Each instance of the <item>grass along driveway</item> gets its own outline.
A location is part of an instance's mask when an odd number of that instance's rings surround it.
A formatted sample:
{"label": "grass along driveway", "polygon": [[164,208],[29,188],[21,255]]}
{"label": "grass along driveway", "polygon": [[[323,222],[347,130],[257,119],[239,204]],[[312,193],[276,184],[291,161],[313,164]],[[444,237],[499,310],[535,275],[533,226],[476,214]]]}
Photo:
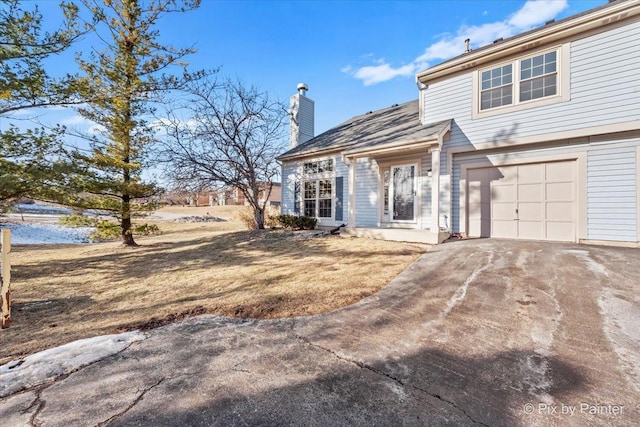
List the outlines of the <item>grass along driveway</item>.
{"label": "grass along driveway", "polygon": [[186,224],[161,223],[162,235],[137,239],[142,246],[128,249],[120,244],[13,246],[12,305],[12,326],[1,331],[0,364],[48,348],[82,338],[132,329],[153,327],[196,314],[210,313],[222,316],[272,318],[317,314],[348,305],[376,292],[424,252],[425,246],[366,239],[331,237],[304,239],[294,233],[278,231],[245,231],[238,222]]}

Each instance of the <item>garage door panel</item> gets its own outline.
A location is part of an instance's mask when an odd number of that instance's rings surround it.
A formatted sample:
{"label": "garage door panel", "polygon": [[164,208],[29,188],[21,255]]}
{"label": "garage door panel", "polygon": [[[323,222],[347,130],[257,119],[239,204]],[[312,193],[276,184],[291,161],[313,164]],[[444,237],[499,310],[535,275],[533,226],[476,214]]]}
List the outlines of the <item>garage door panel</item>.
{"label": "garage door panel", "polygon": [[524,221],[520,220],[518,223],[518,238],[540,240],[544,239],[544,226],[543,222],[539,221]]}
{"label": "garage door panel", "polygon": [[469,203],[482,203],[484,200],[486,203],[490,203],[491,195],[491,189],[488,185],[484,186],[479,185],[479,183],[475,182],[469,184]]}
{"label": "garage door panel", "polygon": [[468,182],[484,182],[487,186],[490,181],[491,170],[485,168],[480,169],[472,169],[468,171]]}
{"label": "garage door panel", "polygon": [[510,220],[509,221],[493,220],[491,223],[491,236],[499,238],[517,238],[517,232],[516,221]]}
{"label": "garage door panel", "polygon": [[575,238],[575,225],[571,222],[548,222],[546,225],[546,235],[548,240],[559,241],[573,241]]}
{"label": "garage door panel", "polygon": [[519,184],[518,186],[517,197],[518,201],[522,202],[539,201],[543,200],[544,194],[544,188],[543,184],[539,183],[533,184]]}
{"label": "garage door panel", "polygon": [[469,219],[479,219],[484,218],[488,220],[490,216],[491,212],[491,205],[488,203],[477,203],[471,204],[470,202],[469,207]]}
{"label": "garage door panel", "polygon": [[547,183],[546,186],[547,200],[552,201],[574,201],[574,182],[558,182],[556,183]]}
{"label": "garage door panel", "polygon": [[494,202],[492,205],[492,209],[491,211],[493,220],[506,220],[511,221],[515,220],[516,216],[515,207],[513,203],[502,203]]}
{"label": "garage door panel", "polygon": [[554,162],[546,164],[546,181],[573,181],[574,177],[573,169],[573,165],[576,161],[571,161],[567,162]]}
{"label": "garage door panel", "polygon": [[516,171],[515,167],[511,166],[491,168],[488,176],[489,180],[493,183],[498,182],[502,184],[515,183],[516,179]]}
{"label": "garage door panel", "polygon": [[572,202],[547,202],[546,207],[546,216],[549,221],[554,222],[558,221],[567,222],[572,222],[574,214],[574,206]]}
{"label": "garage door panel", "polygon": [[531,164],[529,165],[522,165],[517,167],[518,171],[517,176],[518,182],[519,184],[526,183],[540,183],[544,181],[544,164]]}
{"label": "garage door panel", "polygon": [[544,221],[544,210],[542,202],[532,202],[530,203],[518,203],[518,219],[521,221]]}
{"label": "garage door panel", "polygon": [[516,199],[516,186],[512,184],[505,185],[494,185],[492,186],[488,195],[494,202],[509,202],[513,203]]}
{"label": "garage door panel", "polygon": [[491,233],[491,223],[489,220],[471,219],[469,221],[469,236],[474,237],[490,237]]}

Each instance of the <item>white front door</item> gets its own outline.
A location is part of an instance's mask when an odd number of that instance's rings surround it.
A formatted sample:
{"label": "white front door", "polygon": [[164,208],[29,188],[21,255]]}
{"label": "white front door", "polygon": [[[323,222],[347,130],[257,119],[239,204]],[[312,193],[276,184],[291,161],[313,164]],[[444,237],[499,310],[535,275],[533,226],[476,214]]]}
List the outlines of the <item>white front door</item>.
{"label": "white front door", "polygon": [[409,165],[395,166],[391,167],[390,199],[391,217],[392,221],[409,222],[414,222],[416,218],[416,174],[417,166],[413,164]]}

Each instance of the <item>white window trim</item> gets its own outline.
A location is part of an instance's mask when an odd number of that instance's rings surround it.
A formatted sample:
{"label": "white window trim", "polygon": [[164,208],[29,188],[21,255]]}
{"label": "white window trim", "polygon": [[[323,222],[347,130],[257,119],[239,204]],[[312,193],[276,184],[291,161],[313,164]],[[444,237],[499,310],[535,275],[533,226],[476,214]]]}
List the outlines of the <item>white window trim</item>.
{"label": "white window trim", "polygon": [[[389,188],[389,222],[394,223],[417,224],[418,218],[419,183],[418,178],[420,172],[418,163],[408,163],[406,164],[395,164],[389,166],[390,177]],[[414,166],[413,189],[414,189],[413,202],[413,220],[397,220],[393,219],[394,214],[393,203],[395,192],[393,181],[393,172],[394,168],[409,167]]]}
{"label": "white window trim", "polygon": [[[570,100],[570,43],[565,44],[540,50],[535,52],[529,52],[505,62],[494,63],[489,66],[476,70],[472,74],[472,118],[475,119],[542,106]],[[557,53],[556,57],[557,63],[557,91],[556,95],[539,98],[527,101],[520,101],[520,61],[529,58],[554,51],[554,49]],[[510,63],[513,65],[512,69],[513,77],[512,81],[513,89],[512,93],[513,99],[512,104],[493,108],[485,110],[480,110],[481,86],[481,73]]]}

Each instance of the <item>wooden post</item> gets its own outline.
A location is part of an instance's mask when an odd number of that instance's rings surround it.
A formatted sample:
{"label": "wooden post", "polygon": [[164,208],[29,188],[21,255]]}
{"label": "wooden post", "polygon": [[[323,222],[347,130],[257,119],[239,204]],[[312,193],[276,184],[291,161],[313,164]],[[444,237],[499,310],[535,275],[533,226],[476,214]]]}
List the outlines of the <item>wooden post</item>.
{"label": "wooden post", "polygon": [[7,229],[2,229],[0,239],[1,248],[0,251],[1,264],[0,287],[1,290],[0,295],[1,308],[0,329],[4,329],[9,327],[11,314],[10,285],[11,274],[10,271],[11,230]]}

